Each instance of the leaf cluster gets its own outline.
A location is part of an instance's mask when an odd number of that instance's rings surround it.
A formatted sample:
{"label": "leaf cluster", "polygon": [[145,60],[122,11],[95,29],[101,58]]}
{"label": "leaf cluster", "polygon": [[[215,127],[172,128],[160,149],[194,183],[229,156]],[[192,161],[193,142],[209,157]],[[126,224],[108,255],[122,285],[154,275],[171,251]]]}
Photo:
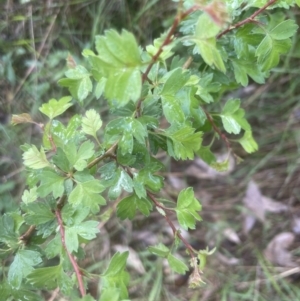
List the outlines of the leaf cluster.
{"label": "leaf cluster", "polygon": [[[243,1],[226,1],[223,6],[217,0],[201,6],[191,1],[183,1],[184,12],[180,9],[170,30],[144,49],[139,46],[133,34],[125,30],[120,33],[111,29],[95,39],[95,51],[86,48],[83,53],[87,65],[71,65],[59,83],[62,87],[67,87],[71,95],[58,100],[51,99],[39,108],[46,118],[45,124],[39,125],[43,131],[42,143],[39,147],[27,144],[22,147],[24,164],[27,170],[27,188],[23,193],[20,211],[4,215],[0,221],[1,258],[13,257],[7,273],[7,278],[1,285],[4,296],[34,300],[39,297],[31,291],[42,289],[50,290],[58,287],[63,294],[69,295],[77,283],[83,300],[94,300],[86,294],[83,278],[89,277],[89,272],[80,269],[75,259],[84,257],[83,245],[100,235],[99,226],[101,207],[116,205],[116,214],[122,220],[133,219],[140,211],[146,218],[155,208],[165,217],[174,234],[174,244],[170,247],[160,244],[147,248],[151,253],[166,259],[174,272],[184,274],[188,269],[184,261],[173,255],[179,243],[183,243],[191,258],[191,264],[195,271],[192,281],[194,287],[203,282],[198,274],[204,268],[207,256],[214,252],[206,250],[194,250],[171,221],[168,215],[175,214],[182,230],[194,229],[201,218],[199,214],[202,208],[200,202],[196,199],[192,187],[182,190],[173,206],[158,197],[164,186],[164,179],[161,173],[165,166],[156,156],[159,151],[176,160],[192,160],[198,156],[214,169],[225,170],[229,161],[217,162],[211,148],[216,138],[222,139],[229,155],[232,151],[231,143],[238,142],[247,154],[258,149],[241,100],[234,98],[223,101],[222,95],[241,86],[247,86],[250,80],[262,84],[270,74],[270,70],[278,64],[280,56],[288,51],[291,45],[291,39],[298,27],[294,20],[288,19],[281,13],[265,13],[265,1],[252,1],[246,8]],[[111,259],[105,272],[99,276],[101,280],[101,301],[128,299],[129,274],[125,271],[128,252],[117,253]],[[76,102],[82,105],[89,96],[96,101],[102,96],[114,113],[106,124],[95,109],[91,108],[82,115],[75,115],[64,124],[58,118]],[[13,124],[34,122],[28,114],[13,116]],[[260,8],[261,14],[249,16],[248,8]],[[277,7],[292,6],[295,2],[278,1]],[[207,133],[212,134],[210,143],[203,145],[203,138]],[[48,263],[54,258],[58,259],[55,265]],[[233,25],[228,30],[228,21]]]}

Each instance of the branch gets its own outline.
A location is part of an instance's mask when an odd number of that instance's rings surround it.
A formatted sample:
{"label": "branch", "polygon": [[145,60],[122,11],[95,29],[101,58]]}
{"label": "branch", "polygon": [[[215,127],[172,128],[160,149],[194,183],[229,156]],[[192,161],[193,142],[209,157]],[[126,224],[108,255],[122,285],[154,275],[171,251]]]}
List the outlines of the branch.
{"label": "branch", "polygon": [[[193,12],[201,8],[199,5],[195,5],[183,13],[179,10],[168,33],[163,43],[162,43],[157,51],[154,56],[153,55],[151,61],[146,70],[143,74],[142,77],[142,83],[149,79],[148,78],[149,73],[154,64],[158,61],[159,57],[163,51],[163,48],[168,45],[173,41],[173,36],[175,32],[176,29],[180,23],[182,19],[183,19]],[[141,97],[138,102],[136,107],[137,115],[138,117],[140,114],[141,104],[143,100]]]}
{"label": "branch", "polygon": [[[195,252],[193,248],[181,234],[176,228],[172,221],[170,219],[168,215],[166,214],[164,217],[171,228],[173,232],[174,236],[176,236],[183,242],[187,249],[192,259],[195,256],[193,255]],[[168,209],[161,205],[151,193],[147,192],[148,197],[150,198],[155,205],[155,206],[165,210],[165,209],[169,210]]]}
{"label": "branch", "polygon": [[270,6],[276,2],[278,0],[271,0],[262,7],[254,13],[249,17],[228,28],[222,32],[217,35],[217,37],[218,39],[229,32],[234,29],[236,29],[244,25],[245,24],[252,22],[255,22],[254,18],[258,15],[264,11]]}
{"label": "branch", "polygon": [[81,275],[80,269],[74,257],[68,250],[65,243],[65,232],[63,222],[61,216],[60,210],[56,210],[55,213],[55,214],[57,218],[60,230],[62,244],[69,258],[75,272],[78,282],[80,292],[82,297],[84,297],[86,294],[83,282],[82,273]]}
{"label": "branch", "polygon": [[31,226],[30,226],[26,232],[18,238],[20,239],[18,240],[22,240],[24,243],[26,245],[33,234],[36,228],[37,227],[33,225]]}
{"label": "branch", "polygon": [[230,149],[231,151],[231,146],[229,141],[225,134],[221,132],[219,128],[216,125],[213,119],[209,113],[205,110],[203,109],[209,122],[210,122],[215,132],[219,134],[219,135],[226,144],[226,145],[229,151]]}
{"label": "branch", "polygon": [[96,158],[88,164],[87,168],[89,169],[91,168],[107,157],[113,156],[119,142],[120,141],[116,141],[104,154]]}

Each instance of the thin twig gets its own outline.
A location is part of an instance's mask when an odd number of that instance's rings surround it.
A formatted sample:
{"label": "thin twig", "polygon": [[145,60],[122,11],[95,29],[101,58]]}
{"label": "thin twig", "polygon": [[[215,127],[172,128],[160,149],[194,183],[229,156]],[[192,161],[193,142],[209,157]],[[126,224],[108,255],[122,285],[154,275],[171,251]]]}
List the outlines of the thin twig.
{"label": "thin twig", "polygon": [[[149,73],[155,63],[158,61],[159,57],[163,51],[163,48],[168,45],[173,41],[173,36],[176,30],[182,19],[183,19],[196,10],[197,10],[201,7],[197,5],[194,6],[188,10],[182,13],[181,10],[179,10],[169,31],[163,43],[162,43],[157,51],[152,57],[151,61],[148,66],[145,72],[143,73],[142,78],[142,83],[144,83],[148,78]],[[144,99],[140,98],[137,104],[136,109],[137,115],[139,118],[140,114],[141,104],[143,100]]]}
{"label": "thin twig", "polygon": [[91,168],[107,157],[113,156],[116,149],[118,145],[119,141],[116,141],[104,154],[96,158],[88,164],[87,168],[89,169]]}
{"label": "thin twig", "polygon": [[213,119],[209,113],[204,110],[205,113],[208,120],[211,124],[214,130],[222,139],[226,144],[226,145],[229,151],[230,149],[231,151],[231,146],[229,141],[225,134],[221,132],[219,128],[216,125]]}
{"label": "thin twig", "polygon": [[31,226],[30,226],[24,234],[19,237],[19,240],[21,240],[26,244],[27,244],[30,238],[33,234],[36,228],[37,227],[33,225]]}
{"label": "thin twig", "polygon": [[65,232],[63,222],[61,216],[60,210],[56,210],[55,213],[59,225],[59,229],[60,231],[62,244],[67,254],[75,272],[77,279],[79,287],[80,292],[82,297],[84,297],[86,294],[82,275],[79,267],[74,257],[68,250],[66,246],[65,239]]}
{"label": "thin twig", "polygon": [[271,0],[262,7],[254,13],[249,17],[228,28],[217,35],[217,37],[218,39],[229,32],[234,29],[236,29],[244,25],[245,24],[252,22],[255,22],[254,18],[258,15],[264,11],[270,6],[274,4],[277,0]]}
{"label": "thin twig", "polygon": [[[171,228],[173,232],[174,236],[176,236],[183,242],[187,249],[192,259],[193,257],[194,259],[194,254],[195,252],[193,248],[181,234],[180,231],[178,231],[173,223],[167,214],[164,215],[164,216],[167,222]],[[160,208],[165,210],[166,208],[160,204],[152,194],[148,192],[147,194],[148,196],[155,205],[156,206]]]}

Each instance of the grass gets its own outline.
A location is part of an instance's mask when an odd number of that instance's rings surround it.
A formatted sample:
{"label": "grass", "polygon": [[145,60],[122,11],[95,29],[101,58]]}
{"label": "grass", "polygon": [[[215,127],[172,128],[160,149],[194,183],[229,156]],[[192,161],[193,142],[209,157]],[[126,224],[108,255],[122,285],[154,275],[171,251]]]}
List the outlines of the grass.
{"label": "grass", "polygon": [[[103,264],[112,252],[111,246],[120,241],[136,250],[147,273],[140,276],[134,268],[130,268],[132,283],[130,289],[132,300],[165,300],[238,301],[243,300],[270,301],[300,300],[299,273],[286,276],[293,269],[268,266],[262,255],[266,246],[277,233],[291,230],[293,220],[299,214],[300,170],[300,107],[299,96],[300,78],[299,74],[300,40],[298,35],[294,40],[292,52],[285,56],[266,84],[260,87],[253,84],[253,90],[249,93],[243,89],[243,106],[249,113],[249,119],[260,148],[256,154],[247,155],[239,148],[235,151],[245,160],[231,174],[221,179],[200,181],[190,176],[184,180],[195,187],[195,191],[200,191],[203,201],[203,221],[190,238],[196,247],[218,246],[218,254],[212,256],[204,275],[207,285],[197,290],[187,289],[187,278],[171,274],[163,261],[156,261],[144,250],[146,243],[134,240],[132,233],[149,235],[144,240],[152,240],[158,237],[168,243],[171,239],[163,220],[156,214],[148,221],[139,220],[121,225],[115,218],[104,224],[101,240],[97,242],[104,251],[100,254],[91,254],[87,269],[96,274],[104,270]],[[10,127],[9,121],[11,114],[26,112],[41,120],[38,108],[42,103],[53,97],[57,98],[66,93],[57,86],[56,81],[63,76],[66,56],[70,53],[80,63],[82,49],[91,46],[96,35],[111,27],[119,29],[125,27],[134,32],[141,43],[146,44],[167,27],[175,9],[169,1],[148,0],[130,1],[115,0],[109,1],[78,0],[74,1],[55,1],[20,4],[16,1],[6,1],[0,17],[0,35],[5,38],[0,41],[0,76],[4,77],[0,84],[2,94],[0,100],[0,133],[1,137],[0,154],[0,192],[1,198],[0,209],[2,213],[16,209],[25,186],[19,145],[35,141],[41,135],[34,126]],[[290,212],[267,215],[265,224],[257,223],[249,235],[242,234],[243,209],[242,201],[248,181],[252,178],[257,182],[264,194],[290,206]],[[241,238],[241,244],[235,244],[222,235],[225,228],[232,228]],[[291,246],[297,262],[299,257],[299,243]],[[108,109],[100,103],[95,106],[104,112]],[[99,286],[96,278],[94,285]]]}

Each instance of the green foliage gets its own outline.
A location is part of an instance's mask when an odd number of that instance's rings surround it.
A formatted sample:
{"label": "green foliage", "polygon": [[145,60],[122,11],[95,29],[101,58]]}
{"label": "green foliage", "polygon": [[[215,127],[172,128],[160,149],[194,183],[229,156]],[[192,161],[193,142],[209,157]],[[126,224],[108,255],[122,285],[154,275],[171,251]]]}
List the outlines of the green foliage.
{"label": "green foliage", "polygon": [[[57,99],[51,99],[38,109],[50,119],[46,124],[39,124],[27,113],[13,116],[12,124],[35,123],[43,132],[41,146],[23,145],[23,160],[26,167],[28,188],[23,193],[20,211],[5,215],[1,218],[0,229],[1,255],[4,260],[13,255],[6,279],[0,286],[5,298],[37,300],[34,290],[59,288],[63,295],[69,296],[77,287],[83,300],[95,300],[86,294],[84,281],[90,274],[79,267],[77,258],[84,258],[83,245],[96,238],[99,231],[98,225],[101,218],[101,206],[116,207],[117,216],[122,220],[135,218],[139,211],[147,218],[154,208],[159,211],[169,224],[174,234],[174,244],[170,247],[160,244],[148,248],[150,253],[166,259],[174,272],[185,274],[189,267],[174,253],[181,242],[188,252],[194,272],[191,281],[191,286],[196,287],[203,283],[199,274],[205,266],[207,257],[215,251],[202,250],[196,251],[181,235],[180,228],[176,228],[169,216],[175,213],[180,227],[186,230],[195,229],[197,221],[202,221],[199,212],[202,208],[191,187],[180,191],[175,205],[171,206],[158,197],[164,186],[164,179],[159,173],[165,166],[154,156],[160,151],[177,160],[191,160],[198,156],[217,171],[225,171],[228,167],[231,144],[237,142],[250,154],[258,149],[240,99],[229,99],[224,104],[222,96],[226,93],[248,85],[250,79],[262,84],[280,60],[280,55],[287,52],[291,45],[291,39],[298,27],[294,20],[288,19],[281,13],[265,12],[266,7],[250,17],[253,7],[262,8],[266,1],[253,1],[246,7],[242,1],[224,1],[223,5],[216,1],[201,6],[191,1],[184,1],[170,30],[144,49],[139,46],[133,34],[125,30],[120,33],[112,29],[97,37],[95,43],[96,53],[89,49],[82,51],[86,61],[86,67],[73,62],[65,73],[66,78],[59,80],[60,85],[68,88],[71,95]],[[126,261],[130,253],[117,252],[101,275],[101,301],[128,299],[129,275],[126,270]],[[96,109],[90,109],[81,115],[75,115],[63,123],[56,118],[72,106],[72,98],[84,106],[88,98],[97,101],[101,97],[106,100],[112,113],[103,121]],[[217,162],[211,148],[215,138],[221,138],[228,151],[227,159],[222,162]],[[288,8],[296,2],[278,1],[277,7]],[[203,145],[204,136],[213,137],[210,145]],[[55,264],[48,260],[56,257]]]}

